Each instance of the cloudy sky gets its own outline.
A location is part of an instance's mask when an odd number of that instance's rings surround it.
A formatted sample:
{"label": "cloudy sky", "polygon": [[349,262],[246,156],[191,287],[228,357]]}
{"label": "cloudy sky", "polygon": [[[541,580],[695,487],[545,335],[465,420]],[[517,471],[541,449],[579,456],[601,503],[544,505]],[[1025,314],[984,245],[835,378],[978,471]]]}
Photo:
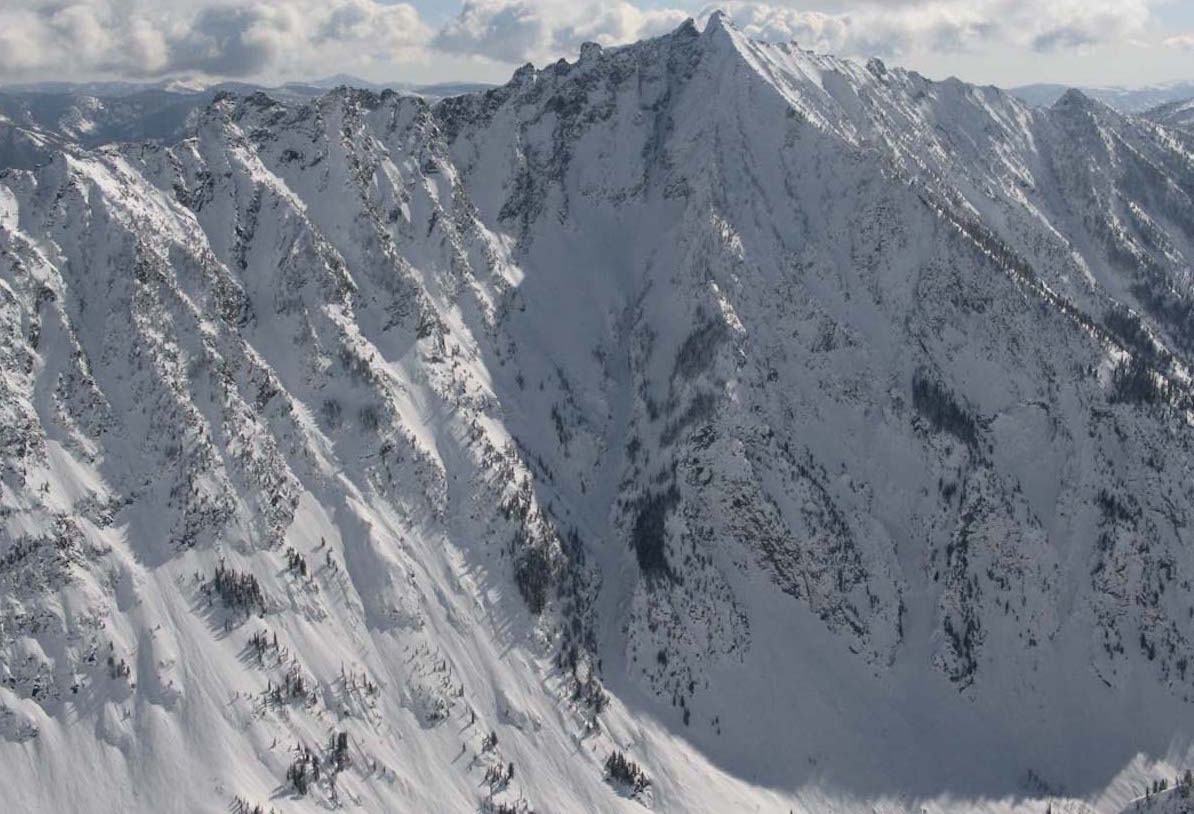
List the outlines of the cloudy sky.
{"label": "cloudy sky", "polygon": [[0,82],[100,79],[156,79],[173,76],[234,78],[273,82],[347,73],[376,81],[434,82],[463,80],[504,81],[517,65],[529,61],[539,65],[561,57],[574,58],[582,41],[617,44],[669,31],[690,16],[702,21],[713,8],[724,8],[739,27],[764,40],[796,40],[806,47],[848,55],[878,55],[936,78],[955,75],[970,81],[1010,85],[1039,81],[1094,85],[1135,85],[1194,77],[1194,0],[770,0],[766,3],[735,0],[709,5],[699,0],[246,0],[0,0]]}

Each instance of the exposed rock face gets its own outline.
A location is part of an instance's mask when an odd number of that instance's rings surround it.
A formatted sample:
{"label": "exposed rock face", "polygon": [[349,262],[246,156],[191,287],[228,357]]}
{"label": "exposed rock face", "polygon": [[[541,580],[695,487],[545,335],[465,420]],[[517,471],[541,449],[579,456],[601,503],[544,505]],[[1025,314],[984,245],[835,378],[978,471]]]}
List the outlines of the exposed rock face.
{"label": "exposed rock face", "polygon": [[[1190,366],[1194,359],[1194,146],[1177,131],[1071,94],[1039,110],[997,91],[751,41],[720,16],[626,48],[585,47],[578,62],[519,70],[505,87],[440,102],[342,88],[307,104],[228,94],[194,114],[185,139],[86,148],[58,135],[0,122],[0,142],[23,147],[0,176],[0,745],[17,808],[153,809],[162,798],[215,809],[294,793],[288,807],[354,802],[369,810],[473,810],[485,800],[546,810],[725,810],[762,805],[844,810],[1009,807],[1069,795],[1113,811],[1152,758],[1179,764],[1190,732],[1194,647]],[[615,749],[639,761],[649,782],[605,783],[602,767]]]}

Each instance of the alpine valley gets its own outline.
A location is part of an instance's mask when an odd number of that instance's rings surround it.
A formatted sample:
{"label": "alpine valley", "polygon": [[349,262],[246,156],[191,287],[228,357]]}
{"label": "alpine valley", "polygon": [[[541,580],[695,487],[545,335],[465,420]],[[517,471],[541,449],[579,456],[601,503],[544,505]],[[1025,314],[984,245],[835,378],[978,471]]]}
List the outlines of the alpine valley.
{"label": "alpine valley", "polygon": [[[1159,115],[1125,115],[1074,90],[1046,109],[998,90],[751,40],[720,14],[629,47],[584,46],[576,61],[520,69],[505,86],[444,98],[342,87],[315,95],[215,92],[150,138],[128,138],[120,101],[71,107],[71,129],[6,113],[0,128],[0,809],[15,812],[473,812],[1177,812],[1194,803],[1178,778],[1194,761],[1194,132]],[[122,140],[87,139],[90,109]]]}

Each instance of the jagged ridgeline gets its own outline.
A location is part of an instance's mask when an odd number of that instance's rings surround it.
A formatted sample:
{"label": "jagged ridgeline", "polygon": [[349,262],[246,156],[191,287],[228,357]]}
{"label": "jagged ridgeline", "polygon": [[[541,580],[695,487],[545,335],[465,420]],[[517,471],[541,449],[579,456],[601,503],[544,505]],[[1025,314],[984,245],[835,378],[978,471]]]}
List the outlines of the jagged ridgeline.
{"label": "jagged ridgeline", "polygon": [[717,15],[658,38],[517,72],[505,86],[438,101],[342,88],[313,99],[220,93],[159,130],[107,140],[41,118],[0,120],[0,778],[5,810],[386,811],[1120,811],[1140,793],[1179,806],[1194,717],[1194,550],[1190,363],[1194,362],[1194,146],[1169,119],[1126,116],[1075,93],[1036,109],[995,89],[753,41]]}

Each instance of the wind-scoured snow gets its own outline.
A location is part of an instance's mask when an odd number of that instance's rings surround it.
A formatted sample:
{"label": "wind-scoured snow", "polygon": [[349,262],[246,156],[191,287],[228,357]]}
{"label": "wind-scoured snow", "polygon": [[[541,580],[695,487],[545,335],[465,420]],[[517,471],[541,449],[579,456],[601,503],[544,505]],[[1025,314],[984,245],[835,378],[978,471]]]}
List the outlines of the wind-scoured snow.
{"label": "wind-scoured snow", "polygon": [[1194,148],[1178,128],[1119,113],[1074,91],[1039,109],[996,90],[750,40],[716,13],[707,24],[617,49],[586,44],[576,62],[520,69],[506,86],[442,100],[341,88],[309,101],[223,93],[190,114],[182,137],[95,147],[9,119],[0,123],[8,168],[0,170],[0,776],[12,810],[361,811],[1130,811],[1145,787],[1193,764],[1194,630],[1190,366],[1194,361]]}

